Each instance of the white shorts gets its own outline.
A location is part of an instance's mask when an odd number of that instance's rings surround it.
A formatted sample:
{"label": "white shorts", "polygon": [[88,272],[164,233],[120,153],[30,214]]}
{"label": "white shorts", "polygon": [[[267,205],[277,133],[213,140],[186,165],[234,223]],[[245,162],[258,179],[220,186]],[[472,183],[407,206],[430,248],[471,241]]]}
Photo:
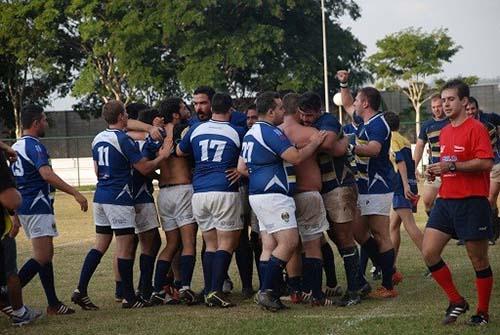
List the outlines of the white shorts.
{"label": "white shorts", "polygon": [[296,210],[296,219],[298,228],[302,241],[309,241],[317,239],[321,237],[325,231],[329,230],[329,224],[326,217],[326,212],[322,197],[320,193],[316,191],[311,191],[309,192],[298,193],[293,196],[295,202]]}
{"label": "white shorts", "polygon": [[158,210],[163,231],[171,231],[186,225],[195,223],[192,206],[193,188],[191,184],[185,185],[177,185],[164,187],[160,189],[157,201],[158,203]]}
{"label": "white shorts", "polygon": [[134,206],[127,206],[107,204],[94,203],[93,206],[94,221],[96,226],[106,227],[110,227],[114,230],[121,229],[126,229],[135,228],[135,220],[136,212]]}
{"label": "white shorts", "polygon": [[48,236],[54,237],[58,236],[58,232],[56,227],[55,218],[53,214],[36,214],[34,215],[18,215],[21,224],[23,228],[28,239],[30,239]]}
{"label": "white shorts", "polygon": [[361,216],[372,215],[376,215],[389,216],[391,207],[392,206],[393,192],[389,193],[381,194],[358,194],[358,206],[361,212]]}
{"label": "white shorts", "polygon": [[140,204],[135,204],[134,206],[136,215],[135,218],[135,233],[138,234],[154,229],[159,227],[158,215],[156,207],[154,203],[144,203]]}
{"label": "white shorts", "polygon": [[241,219],[241,202],[239,193],[235,192],[203,192],[199,193],[195,193],[192,198],[192,206],[195,219],[202,232],[208,231],[214,229],[225,231],[233,231],[243,229],[243,223]]}
{"label": "white shorts", "polygon": [[260,231],[265,231],[270,234],[283,230],[297,228],[297,223],[295,213],[296,208],[293,198],[279,193],[272,193],[268,194],[264,194],[250,195],[249,198],[250,205],[255,213],[259,223],[259,227]]}

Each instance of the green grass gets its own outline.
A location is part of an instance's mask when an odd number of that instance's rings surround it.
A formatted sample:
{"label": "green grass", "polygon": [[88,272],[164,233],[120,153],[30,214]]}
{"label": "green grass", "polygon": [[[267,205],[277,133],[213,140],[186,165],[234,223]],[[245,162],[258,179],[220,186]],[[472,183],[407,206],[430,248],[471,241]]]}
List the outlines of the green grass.
{"label": "green grass", "polygon": [[[111,264],[113,245],[101,262],[91,282],[89,293],[94,302],[102,308],[98,311],[86,312],[78,309],[75,315],[60,317],[45,317],[36,323],[19,330],[10,327],[7,319],[0,316],[0,334],[52,334],[56,335],[101,334],[335,334],[343,335],[382,334],[498,334],[499,304],[498,293],[494,291],[491,303],[491,314],[492,324],[480,329],[472,329],[463,324],[467,317],[462,317],[456,325],[444,327],[440,325],[447,303],[444,295],[433,281],[422,277],[425,268],[418,251],[404,232],[398,265],[405,278],[398,288],[401,296],[390,301],[365,301],[360,305],[348,308],[313,308],[304,305],[294,306],[289,310],[274,314],[262,311],[250,301],[242,301],[238,293],[233,293],[233,299],[239,306],[228,310],[209,309],[203,306],[162,306],[140,310],[123,310],[114,301],[114,282]],[[56,201],[56,217],[60,235],[56,240],[54,263],[57,291],[60,299],[69,304],[71,294],[77,283],[83,259],[93,243],[94,231],[91,210],[87,213],[80,212],[74,200],[69,196],[58,194]],[[445,251],[444,258],[450,265],[459,289],[473,306],[476,301],[474,282],[474,273],[463,247],[457,247],[452,241]],[[46,301],[39,281],[36,277],[23,291],[26,304],[45,310]],[[18,266],[30,257],[30,246],[22,231],[18,238]],[[495,273],[495,280],[499,280],[498,271],[500,260],[498,253],[499,245],[490,249],[492,267]],[[198,257],[193,286],[197,291],[202,285],[201,262]],[[234,261],[229,272],[236,285],[235,292],[240,292],[240,286],[236,266]],[[340,256],[336,254],[337,271],[340,284],[345,282]],[[417,214],[417,220],[422,228],[425,222],[425,214]],[[256,276],[253,285],[258,285]]]}

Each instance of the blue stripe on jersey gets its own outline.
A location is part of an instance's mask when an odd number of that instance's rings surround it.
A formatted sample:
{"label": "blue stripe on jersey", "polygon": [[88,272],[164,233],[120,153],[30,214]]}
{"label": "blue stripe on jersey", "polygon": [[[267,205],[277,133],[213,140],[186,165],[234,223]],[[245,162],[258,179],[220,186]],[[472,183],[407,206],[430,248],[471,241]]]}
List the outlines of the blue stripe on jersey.
{"label": "blue stripe on jersey", "polygon": [[93,140],[92,147],[93,160],[97,166],[97,173],[98,181],[94,198],[94,202],[98,203],[130,206],[134,205],[132,190],[133,190],[132,170],[132,165],[141,160],[142,156],[135,142],[124,131],[115,129],[108,129],[98,134]]}
{"label": "blue stripe on jersey", "polygon": [[223,122],[211,120],[203,123],[198,123],[191,127],[178,145],[181,151],[192,155],[194,159],[195,163],[193,178],[193,188],[195,193],[216,191],[227,192],[238,192],[238,182],[231,185],[226,175],[226,171],[230,168],[236,168],[241,146],[241,139],[244,133],[244,129],[232,125],[228,122]]}
{"label": "blue stripe on jersey", "polygon": [[[138,204],[145,203],[154,203],[154,199],[153,194],[154,190],[152,180],[149,176],[144,176],[138,171],[135,168],[133,171],[133,193],[134,203]],[[142,156],[147,158],[149,160],[155,159],[157,151],[159,150],[162,145],[162,141],[155,141],[149,136],[143,141],[136,141],[136,144]]]}
{"label": "blue stripe on jersey", "polygon": [[246,134],[243,141],[241,156],[244,159],[249,170],[249,194],[255,194],[278,193],[289,195],[290,189],[287,171],[285,163],[281,157],[282,153],[292,146],[285,134],[277,127],[269,123],[262,121],[257,121]]}
{"label": "blue stripe on jersey", "polygon": [[44,145],[37,138],[29,136],[24,136],[11,147],[18,153],[18,160],[11,165],[11,169],[16,181],[17,187],[22,196],[22,205],[16,212],[22,215],[49,214],[53,214],[53,205],[55,189],[43,179],[38,170],[43,166],[50,165],[50,160],[49,155]]}
{"label": "blue stripe on jersey", "polygon": [[[394,161],[396,164],[402,161],[406,164],[407,175],[408,181],[410,185],[417,185],[417,182],[415,174],[415,163],[412,157],[411,145],[409,141],[398,132],[392,132],[391,146],[391,150],[393,157]],[[393,180],[394,192],[400,195],[404,195],[404,189],[402,179],[399,171],[396,166],[397,175]]]}
{"label": "blue stripe on jersey", "polygon": [[429,164],[436,163],[440,161],[440,149],[439,138],[442,128],[449,124],[449,120],[446,118],[441,120],[429,119],[423,123],[418,138],[429,144],[431,151],[431,155],[429,155]]}
{"label": "blue stripe on jersey", "polygon": [[368,120],[367,122],[360,126],[356,140],[357,145],[363,144],[367,144],[371,141],[378,141],[381,145],[381,149],[378,157],[366,157],[355,155],[358,171],[358,178],[357,182],[358,186],[359,194],[380,194],[392,192],[392,180],[394,172],[389,156],[390,145],[391,141],[391,134],[390,129],[382,113],[377,113]]}

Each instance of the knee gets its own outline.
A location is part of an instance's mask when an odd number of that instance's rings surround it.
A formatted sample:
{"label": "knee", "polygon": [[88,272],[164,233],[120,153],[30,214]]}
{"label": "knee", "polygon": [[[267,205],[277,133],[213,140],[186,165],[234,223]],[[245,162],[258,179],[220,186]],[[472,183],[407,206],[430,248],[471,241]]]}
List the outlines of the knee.
{"label": "knee", "polygon": [[439,261],[441,257],[436,251],[431,248],[430,248],[425,245],[423,245],[422,248],[422,255],[426,264],[430,266],[435,264]]}
{"label": "knee", "polygon": [[471,262],[475,271],[479,271],[485,269],[489,267],[489,260],[487,255],[473,255],[475,256],[470,256]]}

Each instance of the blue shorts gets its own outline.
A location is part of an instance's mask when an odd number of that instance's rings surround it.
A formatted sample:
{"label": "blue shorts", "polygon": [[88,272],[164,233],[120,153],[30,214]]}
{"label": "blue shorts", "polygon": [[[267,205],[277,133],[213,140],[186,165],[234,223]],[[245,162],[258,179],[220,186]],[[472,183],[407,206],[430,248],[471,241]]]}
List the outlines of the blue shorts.
{"label": "blue shorts", "polygon": [[466,241],[473,240],[484,240],[492,238],[491,209],[487,197],[470,197],[462,199],[436,199],[435,203],[430,214],[426,227],[436,229],[457,239]]}
{"label": "blue shorts", "polygon": [[[417,202],[415,202],[415,203],[410,200],[406,199],[404,195],[399,192],[395,192],[393,198],[392,204],[394,211],[395,209],[406,208],[411,209],[413,213],[417,213]],[[416,195],[418,195],[418,189],[417,185],[410,185],[410,190]]]}

